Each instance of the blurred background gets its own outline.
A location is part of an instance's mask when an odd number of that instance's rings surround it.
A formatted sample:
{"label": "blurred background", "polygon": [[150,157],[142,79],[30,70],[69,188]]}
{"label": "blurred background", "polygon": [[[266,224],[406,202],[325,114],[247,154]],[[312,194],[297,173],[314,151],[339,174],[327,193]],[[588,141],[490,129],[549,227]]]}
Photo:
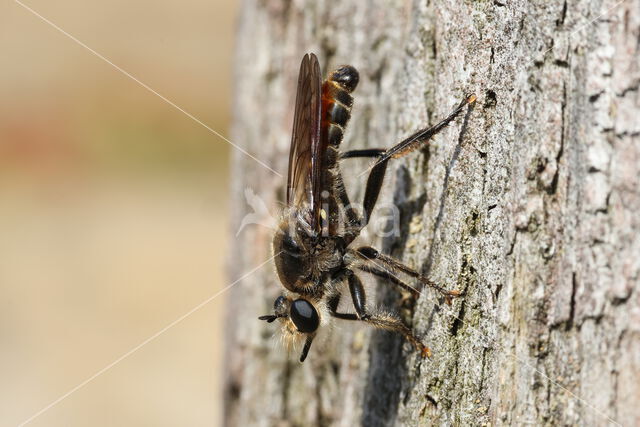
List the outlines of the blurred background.
{"label": "blurred background", "polygon": [[[33,14],[16,1],[0,2],[0,425],[50,426],[201,426],[218,424],[220,414],[218,372],[222,350],[224,296],[216,298],[116,364],[110,364],[206,300],[232,280],[223,278],[227,231],[228,145],[224,141]],[[236,5],[232,0],[150,1],[20,0],[29,7],[223,135],[228,135],[231,98],[231,61]]]}

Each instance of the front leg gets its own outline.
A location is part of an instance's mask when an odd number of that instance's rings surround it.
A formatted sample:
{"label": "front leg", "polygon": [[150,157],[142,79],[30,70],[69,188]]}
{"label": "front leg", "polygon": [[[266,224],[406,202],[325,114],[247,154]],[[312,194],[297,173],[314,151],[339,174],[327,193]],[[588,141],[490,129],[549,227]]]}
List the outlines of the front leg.
{"label": "front leg", "polygon": [[307,335],[301,355],[299,359],[300,363],[304,362],[307,356],[314,338],[314,336],[312,335]]}

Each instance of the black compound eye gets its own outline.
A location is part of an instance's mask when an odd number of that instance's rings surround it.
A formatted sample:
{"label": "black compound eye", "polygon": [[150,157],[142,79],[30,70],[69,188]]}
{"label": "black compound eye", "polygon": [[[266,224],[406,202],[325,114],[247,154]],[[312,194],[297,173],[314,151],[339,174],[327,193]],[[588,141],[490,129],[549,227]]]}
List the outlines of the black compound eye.
{"label": "black compound eye", "polygon": [[290,317],[299,332],[308,333],[316,331],[319,325],[319,317],[314,307],[307,301],[303,299],[297,299],[291,304]]}

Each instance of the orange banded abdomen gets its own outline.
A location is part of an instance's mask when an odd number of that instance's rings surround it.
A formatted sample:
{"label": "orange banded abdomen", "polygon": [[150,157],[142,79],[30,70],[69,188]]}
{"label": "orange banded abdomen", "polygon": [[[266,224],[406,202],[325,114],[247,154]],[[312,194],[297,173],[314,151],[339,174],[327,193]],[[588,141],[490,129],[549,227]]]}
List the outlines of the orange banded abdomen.
{"label": "orange banded abdomen", "polygon": [[357,85],[359,79],[358,72],[352,66],[343,66],[332,72],[322,86],[322,117],[321,126],[323,137],[327,139],[328,146],[337,148],[342,141],[345,129],[350,118],[353,101],[351,93]]}

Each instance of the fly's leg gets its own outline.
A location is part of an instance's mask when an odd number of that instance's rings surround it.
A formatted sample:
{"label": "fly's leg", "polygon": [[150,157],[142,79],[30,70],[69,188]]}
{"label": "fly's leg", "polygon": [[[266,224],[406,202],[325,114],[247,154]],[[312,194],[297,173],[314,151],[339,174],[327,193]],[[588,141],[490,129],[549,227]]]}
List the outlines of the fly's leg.
{"label": "fly's leg", "polygon": [[310,349],[314,336],[312,335],[307,335],[299,361],[302,363],[306,358]]}
{"label": "fly's leg", "polygon": [[360,318],[357,314],[351,313],[345,313],[333,312],[330,314],[334,317],[345,320],[362,321],[367,323],[374,327],[399,333],[418,350],[423,357],[430,357],[431,353],[430,349],[422,343],[400,319],[390,314],[384,313],[369,314],[366,319]]}
{"label": "fly's leg", "polygon": [[320,195],[322,199],[321,204],[321,218],[323,233],[327,233],[332,236],[342,234],[341,230],[342,226],[346,230],[345,234],[352,234],[352,230],[359,230],[359,226],[361,221],[358,212],[351,203],[345,188],[341,173],[338,166],[338,162],[340,155],[337,147],[333,146],[328,146],[326,153],[326,168],[325,177],[327,186],[326,191],[322,191]]}
{"label": "fly's leg", "polygon": [[423,143],[433,137],[443,129],[459,115],[467,105],[472,105],[476,100],[475,95],[469,95],[444,119],[435,125],[431,127],[421,130],[415,133],[391,148],[381,153],[381,149],[360,150],[356,150],[344,153],[340,158],[369,157],[378,157],[369,175],[366,186],[364,201],[364,215],[362,227],[366,226],[377,201],[385,174],[387,165],[389,159],[402,157],[416,149]]}
{"label": "fly's leg", "polygon": [[400,158],[414,150],[423,142],[434,136],[442,130],[462,112],[467,105],[473,105],[476,100],[476,95],[469,95],[443,120],[431,127],[419,131],[415,133],[386,151],[377,161],[377,163],[381,163],[391,158]]}
{"label": "fly's leg", "polygon": [[476,100],[475,95],[469,95],[444,119],[432,127],[420,130],[416,132],[390,149],[378,148],[355,150],[351,150],[340,154],[340,159],[355,158],[366,158],[379,157],[377,163],[381,163],[391,158],[398,158],[404,156],[418,147],[420,143],[429,139],[437,134],[460,114],[466,105],[472,105]]}
{"label": "fly's leg", "polygon": [[372,148],[374,149],[351,150],[340,154],[340,159],[355,158],[366,158],[379,157],[383,155],[387,150],[383,148]]}
{"label": "fly's leg", "polygon": [[459,291],[449,291],[445,289],[413,269],[396,260],[381,253],[372,247],[365,246],[357,249],[355,252],[361,259],[364,263],[358,268],[363,269],[370,268],[383,270],[390,274],[394,272],[400,272],[416,279],[423,284],[431,287],[443,295],[447,304],[451,304],[451,298],[462,295]]}
{"label": "fly's leg", "polygon": [[367,264],[359,267],[359,269],[367,273],[370,273],[374,275],[384,279],[405,290],[411,293],[415,298],[419,297],[420,293],[417,289],[411,286],[396,276],[391,272]]}
{"label": "fly's leg", "polygon": [[351,296],[356,312],[358,316],[361,320],[367,320],[371,316],[367,313],[366,306],[366,296],[363,285],[360,279],[356,275],[352,274],[348,276],[348,283]]}
{"label": "fly's leg", "polygon": [[423,357],[430,357],[431,353],[430,349],[424,345],[402,321],[394,315],[386,313],[369,313],[366,308],[366,298],[364,288],[359,278],[354,274],[350,274],[348,277],[349,288],[356,313],[340,313],[336,311],[340,300],[340,294],[338,294],[329,301],[329,308],[331,316],[344,320],[363,321],[377,328],[392,331],[400,334],[416,348]]}

